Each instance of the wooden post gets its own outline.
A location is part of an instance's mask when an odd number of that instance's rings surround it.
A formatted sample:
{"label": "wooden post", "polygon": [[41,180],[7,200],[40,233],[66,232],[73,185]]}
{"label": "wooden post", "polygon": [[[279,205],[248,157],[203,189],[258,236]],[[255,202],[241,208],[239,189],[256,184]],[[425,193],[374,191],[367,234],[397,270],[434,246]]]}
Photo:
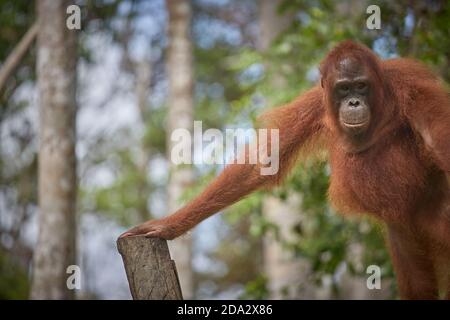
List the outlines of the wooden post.
{"label": "wooden post", "polygon": [[171,258],[166,240],[154,238],[147,238],[143,236],[129,236],[131,237],[119,238],[117,242],[118,251],[122,256],[128,280],[131,293],[134,300],[182,300],[182,295],[175,263]]}

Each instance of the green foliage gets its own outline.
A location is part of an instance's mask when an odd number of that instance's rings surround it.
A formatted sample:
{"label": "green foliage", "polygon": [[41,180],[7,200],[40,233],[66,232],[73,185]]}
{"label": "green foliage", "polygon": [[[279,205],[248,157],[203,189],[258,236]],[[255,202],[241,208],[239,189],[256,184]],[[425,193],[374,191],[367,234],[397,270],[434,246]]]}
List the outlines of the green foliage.
{"label": "green foliage", "polygon": [[145,149],[154,154],[164,154],[166,151],[166,134],[164,125],[167,112],[166,106],[162,106],[157,108],[153,108],[149,111],[149,115],[144,119],[146,120],[144,132],[142,139],[142,144]]}
{"label": "green foliage", "polygon": [[393,5],[391,1],[384,0],[379,2],[380,7],[382,12],[383,20],[389,22],[385,26],[386,48],[388,51],[396,53],[401,56],[408,56],[417,58],[426,63],[447,81],[450,81],[450,60],[448,54],[450,47],[450,6],[448,0],[420,1],[414,3],[404,0],[398,1],[397,5]]}
{"label": "green foliage", "polygon": [[253,280],[247,283],[245,287],[245,291],[241,297],[239,298],[242,299],[251,299],[260,300],[269,298],[269,292],[267,288],[267,279],[264,275],[260,275]]}
{"label": "green foliage", "polygon": [[[27,0],[12,1],[2,0],[0,4],[0,65],[4,63],[7,58],[11,53],[19,41],[25,34],[34,22],[35,18],[34,6]],[[35,51],[33,47],[28,54],[24,57],[18,69],[8,80],[0,95],[0,121],[10,115],[18,112],[29,104],[22,101],[13,101],[10,98],[21,84],[27,81],[33,81],[35,78]]]}
{"label": "green foliage", "polygon": [[127,226],[136,223],[136,219],[140,221],[150,219],[151,216],[148,207],[148,199],[155,188],[145,173],[143,174],[142,169],[136,159],[131,150],[117,150],[110,156],[114,163],[113,167],[120,168],[112,183],[106,186],[97,188],[90,190],[82,190],[82,197],[88,210],[91,210],[103,213],[115,219],[121,224]]}
{"label": "green foliage", "polygon": [[195,96],[195,118],[203,121],[204,129],[213,128],[223,128],[225,123],[229,123],[235,120],[236,113],[233,109],[233,101],[241,98],[245,93],[246,89],[239,84],[238,75],[233,68],[233,56],[237,50],[229,46],[222,45],[218,45],[214,47],[207,49],[197,47],[194,52],[195,58],[196,95]]}
{"label": "green foliage", "polygon": [[0,19],[1,23],[0,30],[0,61],[4,61],[7,56],[12,50],[19,40],[25,33],[31,25],[35,15],[34,10],[34,6],[30,5],[30,1],[26,0],[11,1],[3,0],[0,3]]}
{"label": "green foliage", "polygon": [[27,274],[20,266],[11,259],[11,257],[4,252],[0,251],[0,300],[28,299],[29,289],[29,284]]}

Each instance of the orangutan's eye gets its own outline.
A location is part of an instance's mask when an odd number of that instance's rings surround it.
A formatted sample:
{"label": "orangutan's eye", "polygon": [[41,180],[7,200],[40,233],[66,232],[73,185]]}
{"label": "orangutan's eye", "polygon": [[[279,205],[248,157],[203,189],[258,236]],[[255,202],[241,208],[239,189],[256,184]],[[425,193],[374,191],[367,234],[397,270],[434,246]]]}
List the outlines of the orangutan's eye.
{"label": "orangutan's eye", "polygon": [[359,82],[357,85],[357,89],[360,90],[365,90],[367,88],[367,84],[364,82]]}
{"label": "orangutan's eye", "polygon": [[348,84],[343,84],[338,86],[338,93],[342,96],[344,96],[348,94],[350,90],[350,88]]}

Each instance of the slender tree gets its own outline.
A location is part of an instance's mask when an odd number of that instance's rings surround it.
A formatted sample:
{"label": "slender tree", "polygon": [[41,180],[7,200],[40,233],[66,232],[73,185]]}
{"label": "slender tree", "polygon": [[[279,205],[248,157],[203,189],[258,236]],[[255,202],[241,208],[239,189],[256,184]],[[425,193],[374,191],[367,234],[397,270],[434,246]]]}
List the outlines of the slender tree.
{"label": "slender tree", "polygon": [[31,298],[36,299],[69,299],[74,298],[74,291],[68,289],[67,280],[69,276],[66,272],[68,267],[75,264],[76,220],[76,158],[75,154],[76,132],[75,128],[76,110],[76,92],[77,36],[75,30],[69,30],[66,25],[66,11],[71,2],[67,0],[38,0],[37,5],[39,30],[38,35],[37,68],[39,95],[40,115],[38,184],[39,194],[39,232],[38,241],[34,254],[33,279],[32,283]]}
{"label": "slender tree", "polygon": [[[174,166],[170,158],[170,153],[175,142],[170,139],[173,130],[183,128],[192,132],[193,120],[193,85],[192,54],[192,45],[190,33],[191,19],[191,6],[189,0],[167,0],[166,4],[169,12],[169,23],[168,27],[169,41],[167,67],[169,83],[169,91],[167,133],[168,158],[171,167],[168,188],[168,212],[174,212],[181,206],[180,199],[184,190],[192,184],[193,178],[192,169],[188,166]],[[188,234],[170,243],[172,255],[176,261],[183,297],[188,299],[193,297],[193,275],[191,262],[192,252],[192,236]],[[190,144],[187,148],[191,148]]]}
{"label": "slender tree", "polygon": [[[280,238],[276,240],[271,235],[267,235],[264,240],[263,246],[264,268],[265,273],[268,279],[268,289],[272,298],[307,298],[312,292],[307,288],[300,289],[304,283],[309,283],[306,279],[308,272],[308,264],[304,261],[294,257],[292,253],[282,245],[285,242],[295,241],[295,236],[293,230],[295,226],[301,220],[301,214],[299,211],[301,207],[301,200],[299,194],[290,194],[286,200],[284,201],[274,196],[270,196],[263,200],[263,213],[266,219],[277,226]],[[278,36],[290,26],[293,21],[294,17],[293,13],[281,14],[278,11],[279,7],[283,0],[262,0],[260,5],[259,20],[260,31],[259,48],[263,52],[268,50]],[[272,84],[274,88],[282,89],[286,87],[287,83],[281,74],[276,73],[272,75]]]}

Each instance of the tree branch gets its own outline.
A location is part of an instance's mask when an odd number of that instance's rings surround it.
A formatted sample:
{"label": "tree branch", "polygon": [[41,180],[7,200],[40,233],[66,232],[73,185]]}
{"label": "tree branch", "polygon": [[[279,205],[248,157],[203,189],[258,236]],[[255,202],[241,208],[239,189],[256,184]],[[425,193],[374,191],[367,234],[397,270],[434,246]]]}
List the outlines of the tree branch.
{"label": "tree branch", "polygon": [[27,32],[18,44],[7,58],[1,67],[0,72],[0,93],[1,93],[7,80],[14,72],[19,65],[21,61],[25,54],[31,46],[38,33],[38,24],[35,22]]}

